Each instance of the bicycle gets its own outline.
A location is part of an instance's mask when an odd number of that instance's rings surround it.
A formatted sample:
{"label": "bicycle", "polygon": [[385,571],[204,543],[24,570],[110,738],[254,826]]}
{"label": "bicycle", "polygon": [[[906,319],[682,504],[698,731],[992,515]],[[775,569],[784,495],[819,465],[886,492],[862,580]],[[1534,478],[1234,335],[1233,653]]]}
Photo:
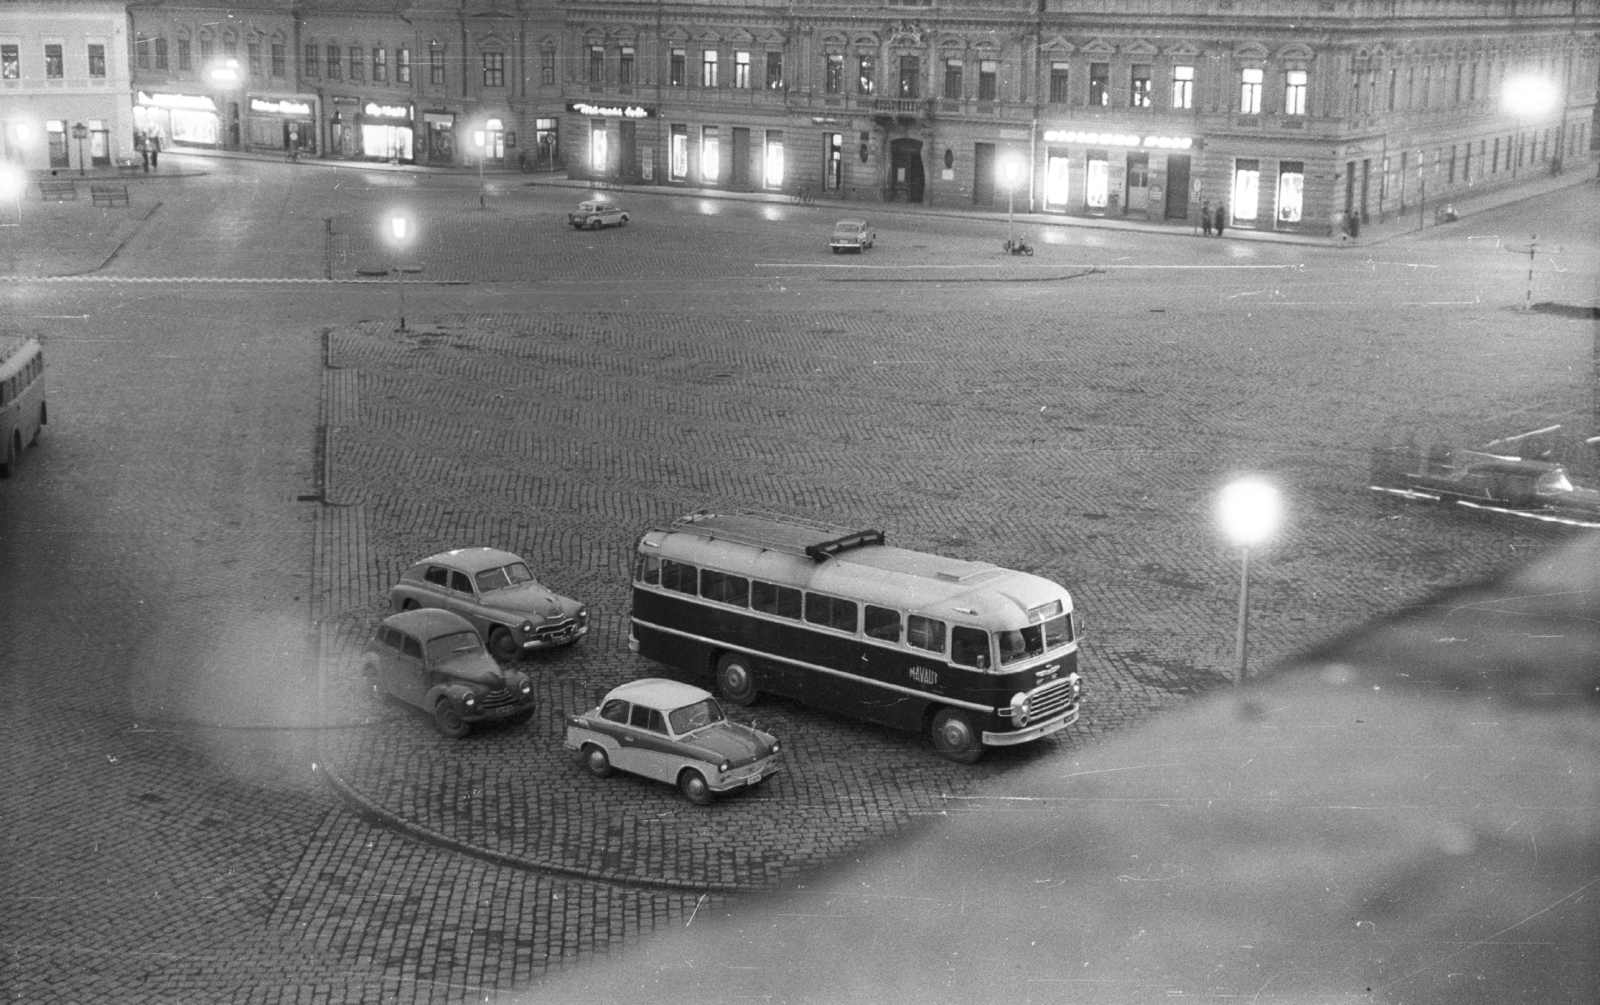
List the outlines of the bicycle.
{"label": "bicycle", "polygon": [[815,204],[815,195],[813,191],[810,187],[802,187],[791,194],[791,203],[800,205],[811,206]]}

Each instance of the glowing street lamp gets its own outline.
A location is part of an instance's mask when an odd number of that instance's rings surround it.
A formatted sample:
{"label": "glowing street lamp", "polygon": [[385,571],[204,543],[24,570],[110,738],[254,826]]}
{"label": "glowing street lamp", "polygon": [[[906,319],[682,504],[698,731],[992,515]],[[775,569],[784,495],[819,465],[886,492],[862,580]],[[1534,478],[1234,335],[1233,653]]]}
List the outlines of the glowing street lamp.
{"label": "glowing street lamp", "polygon": [[1235,687],[1243,682],[1247,670],[1246,647],[1249,581],[1249,548],[1266,540],[1277,529],[1281,513],[1279,494],[1271,485],[1257,479],[1243,479],[1225,487],[1219,497],[1219,516],[1224,531],[1232,542],[1241,548],[1241,574],[1236,639],[1236,660]]}
{"label": "glowing street lamp", "polygon": [[410,216],[402,211],[395,211],[390,213],[386,219],[385,234],[394,252],[394,269],[397,279],[398,315],[398,332],[406,332],[404,297],[404,270],[401,259],[404,249],[414,240],[416,227]]}
{"label": "glowing street lamp", "polygon": [[1513,160],[1513,179],[1515,179],[1521,158],[1522,140],[1522,131],[1524,119],[1545,114],[1556,107],[1558,96],[1556,86],[1546,78],[1525,75],[1506,80],[1502,96],[1502,105],[1516,117],[1516,136],[1517,150]]}

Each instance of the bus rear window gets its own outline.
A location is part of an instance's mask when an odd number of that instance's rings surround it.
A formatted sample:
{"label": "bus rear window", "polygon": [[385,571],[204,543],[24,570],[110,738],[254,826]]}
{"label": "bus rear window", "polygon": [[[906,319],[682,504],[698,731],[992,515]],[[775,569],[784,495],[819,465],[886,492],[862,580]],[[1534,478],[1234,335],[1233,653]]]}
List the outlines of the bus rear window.
{"label": "bus rear window", "polygon": [[700,588],[701,596],[707,599],[744,608],[747,604],[749,595],[749,580],[745,578],[707,569],[701,571]]}
{"label": "bus rear window", "polygon": [[989,666],[989,642],[988,633],[983,630],[960,626],[954,626],[951,633],[952,650],[951,659],[955,664],[987,670]]}
{"label": "bus rear window", "polygon": [[927,651],[942,654],[945,650],[945,623],[939,620],[911,614],[907,620],[907,630],[906,641],[910,646]]}
{"label": "bus rear window", "polygon": [[853,633],[857,630],[857,606],[855,602],[836,597],[808,592],[805,596],[805,621],[842,631]]}
{"label": "bus rear window", "polygon": [[800,590],[754,580],[751,585],[751,596],[750,605],[753,610],[786,618],[797,620],[801,618],[802,603]]}

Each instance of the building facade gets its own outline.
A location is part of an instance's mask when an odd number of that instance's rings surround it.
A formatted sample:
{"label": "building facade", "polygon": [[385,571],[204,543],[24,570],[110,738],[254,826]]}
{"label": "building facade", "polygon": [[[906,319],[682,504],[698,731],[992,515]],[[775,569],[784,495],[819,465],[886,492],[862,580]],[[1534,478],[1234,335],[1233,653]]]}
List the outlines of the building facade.
{"label": "building facade", "polygon": [[811,192],[823,197],[1025,209],[1053,213],[1190,220],[1205,202],[1224,209],[1229,226],[1320,233],[1426,207],[1480,187],[1592,164],[1600,4],[1587,0],[979,0],[640,3],[593,1],[568,5],[560,53],[570,168],[574,176],[644,183]]}
{"label": "building facade", "polygon": [[169,144],[348,159],[444,165],[503,164],[540,160],[558,164],[561,87],[553,70],[562,21],[553,3],[519,0],[263,0],[226,6],[203,0],[135,0],[127,6],[133,34],[133,83],[141,127]]}
{"label": "building facade", "polygon": [[87,0],[65,3],[0,0],[0,160],[34,172],[82,169],[132,157],[132,120],[126,12],[122,4]]}

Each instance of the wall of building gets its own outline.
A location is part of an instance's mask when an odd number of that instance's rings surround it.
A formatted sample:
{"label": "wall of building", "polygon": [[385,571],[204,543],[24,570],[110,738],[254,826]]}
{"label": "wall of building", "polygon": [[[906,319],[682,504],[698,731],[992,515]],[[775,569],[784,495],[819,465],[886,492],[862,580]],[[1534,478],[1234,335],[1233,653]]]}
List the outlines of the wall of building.
{"label": "wall of building", "polygon": [[126,13],[120,4],[93,2],[55,3],[11,3],[5,4],[0,21],[0,160],[34,172],[79,170],[86,166],[106,165],[133,157],[133,117],[131,113]]}

